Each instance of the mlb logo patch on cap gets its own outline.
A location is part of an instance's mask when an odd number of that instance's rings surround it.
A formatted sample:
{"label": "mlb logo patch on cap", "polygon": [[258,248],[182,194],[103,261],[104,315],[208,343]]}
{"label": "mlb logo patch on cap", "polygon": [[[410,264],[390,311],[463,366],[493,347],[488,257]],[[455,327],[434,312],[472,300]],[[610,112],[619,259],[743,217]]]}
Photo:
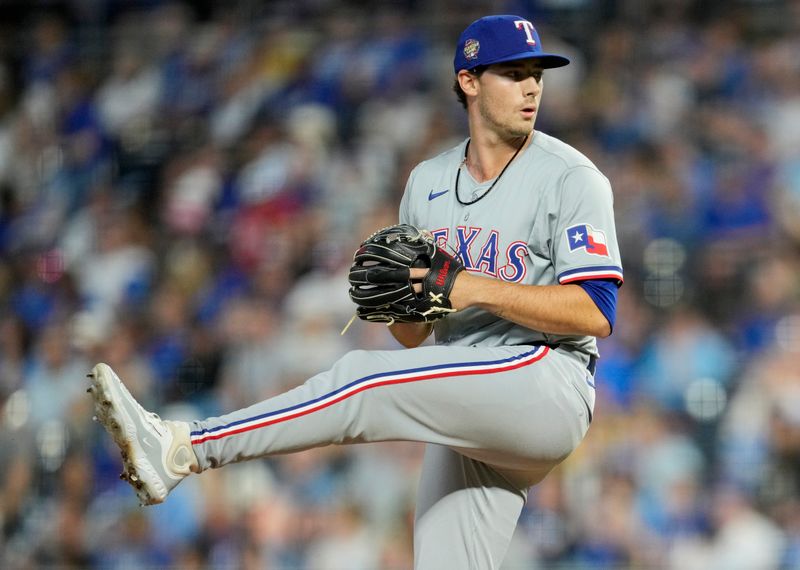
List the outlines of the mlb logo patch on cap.
{"label": "mlb logo patch on cap", "polygon": [[482,18],[469,25],[460,36],[454,59],[454,69],[456,73],[463,69],[467,69],[513,60],[535,58],[545,68],[556,68],[569,64],[569,59],[563,56],[544,52],[537,31],[531,22],[519,16],[509,15],[496,15]]}
{"label": "mlb logo patch on cap", "polygon": [[474,39],[467,39],[464,45],[463,52],[465,58],[469,61],[473,61],[477,59],[480,47],[480,43]]}

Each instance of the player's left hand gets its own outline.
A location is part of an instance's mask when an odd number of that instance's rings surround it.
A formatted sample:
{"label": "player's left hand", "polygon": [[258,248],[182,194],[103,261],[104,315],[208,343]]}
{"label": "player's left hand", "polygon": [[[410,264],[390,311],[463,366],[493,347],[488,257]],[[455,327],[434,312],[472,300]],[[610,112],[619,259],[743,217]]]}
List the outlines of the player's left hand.
{"label": "player's left hand", "polygon": [[357,316],[363,320],[379,322],[432,322],[456,310],[450,305],[449,296],[457,275],[464,269],[459,259],[438,246],[430,233],[406,224],[399,224],[377,232],[364,241],[354,256],[354,262],[349,274],[351,299],[358,305]]}

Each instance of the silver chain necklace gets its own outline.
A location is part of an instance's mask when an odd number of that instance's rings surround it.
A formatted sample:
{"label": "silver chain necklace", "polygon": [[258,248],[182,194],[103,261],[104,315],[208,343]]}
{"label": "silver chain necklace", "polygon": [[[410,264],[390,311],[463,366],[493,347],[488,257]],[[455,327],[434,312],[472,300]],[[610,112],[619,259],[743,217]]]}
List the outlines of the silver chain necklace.
{"label": "silver chain necklace", "polygon": [[464,158],[458,168],[455,185],[455,192],[457,200],[462,206],[466,206],[474,204],[483,199],[495,186],[506,170],[517,156],[525,144],[528,138],[527,134],[520,145],[495,179],[488,189],[477,198],[469,202],[465,202],[460,199],[459,192],[459,187],[460,173],[462,166],[466,165],[467,155],[471,139],[467,141],[464,154]]}

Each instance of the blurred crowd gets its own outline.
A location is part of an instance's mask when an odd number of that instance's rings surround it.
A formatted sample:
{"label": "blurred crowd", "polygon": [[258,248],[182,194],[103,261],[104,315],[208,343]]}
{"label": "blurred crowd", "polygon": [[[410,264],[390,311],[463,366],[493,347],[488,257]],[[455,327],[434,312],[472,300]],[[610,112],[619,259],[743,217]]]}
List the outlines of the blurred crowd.
{"label": "blurred crowd", "polygon": [[572,66],[546,73],[543,107],[536,127],[575,145],[612,180],[626,281],[620,293],[616,331],[601,343],[595,422],[580,450],[531,493],[504,569],[667,568],[685,570],[760,570],[800,568],[800,57],[800,3],[795,0],[655,1],[543,0],[497,2],[449,0],[349,3],[330,0],[200,2],[120,1],[6,2],[0,10],[0,568],[300,568],[361,570],[410,568],[414,492],[422,448],[414,442],[335,447],[229,466],[184,481],[163,505],[142,509],[120,474],[119,450],[93,420],[85,375],[98,360],[113,366],[145,406],[171,419],[194,419],[233,410],[294,386],[353,348],[398,348],[384,327],[356,322],[344,336],[339,333],[353,313],[344,278],[352,251],[365,235],[396,220],[396,210],[410,167],[466,137],[465,116],[452,91],[452,53],[457,35],[470,21],[488,13],[521,13],[536,23],[548,51],[569,54]]}

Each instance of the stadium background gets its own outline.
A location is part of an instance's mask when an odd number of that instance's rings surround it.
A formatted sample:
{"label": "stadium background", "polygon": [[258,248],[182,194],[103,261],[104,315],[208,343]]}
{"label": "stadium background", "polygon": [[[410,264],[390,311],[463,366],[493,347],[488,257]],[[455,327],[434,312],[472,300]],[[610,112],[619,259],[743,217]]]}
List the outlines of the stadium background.
{"label": "stadium background", "polygon": [[488,12],[523,13],[535,21],[549,50],[570,55],[573,65],[547,74],[544,106],[536,127],[568,141],[589,156],[612,180],[626,277],[613,336],[601,342],[596,421],[580,450],[531,494],[504,568],[537,569],[651,568],[753,570],[800,568],[800,272],[800,2],[771,0],[707,1],[525,0],[493,3],[449,0],[344,3],[327,0],[202,2],[1,0],[0,13],[0,563],[3,568],[410,568],[410,526],[420,445],[407,443],[331,448],[232,466],[185,481],[164,505],[142,510],[119,474],[118,452],[92,419],[84,375],[99,359],[115,366],[144,404],[168,418],[190,418],[230,410],[294,385],[353,347],[395,347],[384,328],[356,323],[344,337],[339,332],[352,313],[343,275],[358,239],[392,221],[409,167],[465,136],[465,115],[451,92],[453,42],[465,24]]}

